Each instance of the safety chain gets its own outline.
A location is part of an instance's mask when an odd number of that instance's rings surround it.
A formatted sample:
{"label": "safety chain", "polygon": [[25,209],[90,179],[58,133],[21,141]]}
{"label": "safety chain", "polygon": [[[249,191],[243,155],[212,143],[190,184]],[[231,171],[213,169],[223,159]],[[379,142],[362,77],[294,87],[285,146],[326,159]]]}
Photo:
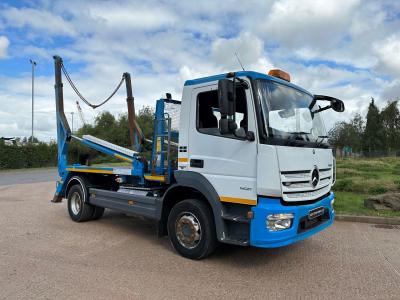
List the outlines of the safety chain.
{"label": "safety chain", "polygon": [[93,108],[94,109],[99,107],[105,104],[106,103],[114,96],[121,86],[125,79],[125,78],[123,75],[121,80],[115,89],[107,99],[98,104],[93,104],[88,101],[79,91],[71,79],[66,69],[65,68],[64,64],[62,64],[62,70],[70,85],[80,99],[89,106]]}

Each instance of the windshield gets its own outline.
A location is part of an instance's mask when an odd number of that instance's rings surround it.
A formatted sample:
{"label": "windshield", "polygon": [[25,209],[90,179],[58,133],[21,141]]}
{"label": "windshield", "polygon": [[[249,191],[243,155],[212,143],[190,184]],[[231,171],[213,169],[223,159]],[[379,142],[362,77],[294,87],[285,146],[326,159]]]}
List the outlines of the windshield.
{"label": "windshield", "polygon": [[264,121],[269,136],[275,138],[309,141],[310,142],[326,142],[326,134],[325,127],[320,114],[315,114],[311,113],[319,107],[313,107],[310,112],[309,106],[313,99],[311,95],[291,87],[282,84],[267,80],[256,80],[256,93],[261,103],[263,113]]}

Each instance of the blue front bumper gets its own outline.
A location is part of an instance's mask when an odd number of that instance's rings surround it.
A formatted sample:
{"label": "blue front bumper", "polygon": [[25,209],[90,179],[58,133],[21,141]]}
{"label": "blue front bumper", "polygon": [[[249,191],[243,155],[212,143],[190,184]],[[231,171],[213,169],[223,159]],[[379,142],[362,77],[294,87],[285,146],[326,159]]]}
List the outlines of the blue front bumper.
{"label": "blue front bumper", "polygon": [[[334,198],[334,194],[331,192],[328,196],[315,203],[306,205],[286,206],[282,205],[280,199],[264,198],[258,198],[258,204],[252,208],[254,215],[250,225],[250,245],[257,247],[270,248],[285,246],[306,238],[313,235],[322,230],[332,225],[334,218],[334,212],[331,206],[331,202]],[[290,213],[295,214],[291,228],[286,230],[273,232],[268,230],[266,223],[267,216],[271,214],[278,214],[281,213]],[[307,229],[299,230],[300,223],[301,219],[307,217],[310,210],[320,207],[323,207],[327,209],[329,213],[329,219],[322,221],[314,227]]]}

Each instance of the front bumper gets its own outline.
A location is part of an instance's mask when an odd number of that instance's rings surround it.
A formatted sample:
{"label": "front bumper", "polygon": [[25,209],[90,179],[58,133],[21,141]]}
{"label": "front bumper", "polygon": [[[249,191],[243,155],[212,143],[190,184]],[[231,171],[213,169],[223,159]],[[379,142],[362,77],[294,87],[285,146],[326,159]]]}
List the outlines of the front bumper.
{"label": "front bumper", "polygon": [[[286,206],[282,205],[280,199],[264,198],[260,197],[258,200],[258,204],[252,208],[254,216],[250,224],[250,245],[256,247],[271,248],[285,246],[306,238],[311,236],[333,224],[335,213],[331,206],[331,202],[334,198],[334,194],[331,192],[328,196],[312,204],[292,206]],[[273,232],[268,230],[266,226],[266,219],[269,214],[290,213],[295,214],[291,228],[286,230]],[[324,207],[327,214],[327,218],[321,218],[321,220],[308,228],[304,228],[304,222],[307,222],[307,218],[309,211],[319,207]]]}

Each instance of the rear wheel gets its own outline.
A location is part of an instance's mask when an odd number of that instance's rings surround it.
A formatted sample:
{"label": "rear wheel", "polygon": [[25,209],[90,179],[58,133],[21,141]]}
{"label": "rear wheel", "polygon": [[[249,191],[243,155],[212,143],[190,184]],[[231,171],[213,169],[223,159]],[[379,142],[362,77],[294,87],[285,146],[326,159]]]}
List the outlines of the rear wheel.
{"label": "rear wheel", "polygon": [[215,249],[217,244],[214,221],[210,208],[202,201],[194,199],[190,199],[177,203],[172,209],[169,215],[167,225],[169,238],[174,249],[183,256],[192,259],[201,259],[211,254]]}
{"label": "rear wheel", "polygon": [[69,214],[72,220],[76,222],[82,222],[87,221],[91,219],[94,213],[94,208],[91,204],[85,203],[85,195],[82,186],[79,184],[77,184],[72,186],[69,190],[67,198],[68,198],[68,208]]}

